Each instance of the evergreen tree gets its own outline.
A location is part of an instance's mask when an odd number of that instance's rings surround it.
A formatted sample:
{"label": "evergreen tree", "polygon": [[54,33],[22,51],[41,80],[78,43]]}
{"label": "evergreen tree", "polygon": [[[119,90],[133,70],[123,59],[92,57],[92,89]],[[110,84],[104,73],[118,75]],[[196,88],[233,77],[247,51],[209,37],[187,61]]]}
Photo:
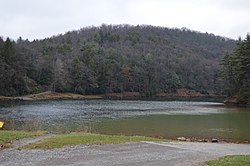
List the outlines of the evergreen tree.
{"label": "evergreen tree", "polygon": [[[147,96],[152,96],[162,93],[169,93],[181,88],[185,88],[206,94],[213,93],[221,94],[222,86],[215,81],[218,77],[219,64],[219,60],[226,51],[231,51],[235,46],[236,41],[210,34],[205,34],[185,29],[170,29],[161,27],[145,26],[115,25],[103,25],[99,27],[89,27],[76,31],[69,32],[64,35],[59,35],[41,40],[35,40],[31,42],[20,38],[15,42],[8,38],[4,41],[0,36],[0,95],[17,95],[40,92],[50,90],[65,92],[69,91],[77,93],[87,94],[108,93],[131,92],[138,92]],[[224,74],[227,78],[230,95],[235,93],[241,88],[243,92],[249,83],[249,61],[248,57],[249,47],[249,43],[244,40],[240,50],[236,50],[231,54],[239,54],[241,57],[236,60],[234,56],[225,57],[224,62],[230,70],[225,70]]]}
{"label": "evergreen tree", "polygon": [[222,75],[224,80],[226,84],[226,92],[228,96],[237,95],[239,104],[240,103],[242,103],[246,102],[247,98],[249,98],[250,82],[250,37],[248,34],[245,40],[239,40],[236,48],[231,54],[227,53],[224,57],[221,64],[223,65],[222,71]]}
{"label": "evergreen tree", "polygon": [[7,38],[3,45],[1,55],[2,53],[2,56],[5,62],[9,65],[13,65],[15,62],[15,50],[13,46],[13,44],[9,38]]}

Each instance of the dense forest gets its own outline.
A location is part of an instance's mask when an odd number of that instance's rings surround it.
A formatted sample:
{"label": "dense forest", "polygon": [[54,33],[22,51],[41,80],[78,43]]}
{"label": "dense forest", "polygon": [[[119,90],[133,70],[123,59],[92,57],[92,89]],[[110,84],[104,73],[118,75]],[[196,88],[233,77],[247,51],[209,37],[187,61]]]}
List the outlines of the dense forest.
{"label": "dense forest", "polygon": [[224,37],[216,36],[212,34],[196,32],[185,28],[180,29],[149,26],[113,25],[103,25],[99,27],[89,27],[83,28],[77,31],[73,31],[41,40],[28,41],[20,38],[16,41],[0,38],[0,95],[11,96],[15,96],[45,91],[49,90],[59,92],[70,92],[82,94],[98,94],[128,92],[138,92],[146,96],[153,96],[159,93],[165,93],[174,92],[178,89],[183,88],[210,95],[219,95],[223,93],[223,85],[219,78],[220,72],[220,62],[226,52],[230,52],[236,47],[236,41]]}
{"label": "dense forest", "polygon": [[227,96],[230,96],[236,98],[236,103],[242,104],[246,104],[250,105],[250,35],[247,35],[246,39],[243,40],[239,39],[238,43],[237,41],[237,46],[234,50],[234,51],[225,55],[221,63],[223,67],[222,70],[222,78],[224,79],[225,83],[225,88]]}

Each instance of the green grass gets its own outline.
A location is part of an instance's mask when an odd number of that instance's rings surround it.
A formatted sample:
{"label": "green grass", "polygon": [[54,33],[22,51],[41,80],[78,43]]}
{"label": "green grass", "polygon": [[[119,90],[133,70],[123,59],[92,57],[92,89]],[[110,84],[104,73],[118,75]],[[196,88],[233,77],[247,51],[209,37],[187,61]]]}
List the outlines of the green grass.
{"label": "green grass", "polygon": [[9,147],[12,141],[14,140],[30,137],[39,136],[45,133],[43,132],[32,132],[16,131],[0,131],[0,145],[3,145],[3,147]]}
{"label": "green grass", "polygon": [[206,161],[205,163],[210,166],[250,166],[250,155],[236,155],[234,156],[227,156],[220,158],[216,160]]}
{"label": "green grass", "polygon": [[64,146],[72,146],[80,144],[96,144],[100,145],[107,144],[117,144],[129,142],[151,141],[159,142],[168,141],[170,140],[147,137],[139,136],[126,136],[106,135],[97,134],[85,133],[71,133],[69,134],[58,135],[48,138],[44,139],[39,142],[22,147],[26,149],[31,149],[38,148],[47,149],[60,148]]}

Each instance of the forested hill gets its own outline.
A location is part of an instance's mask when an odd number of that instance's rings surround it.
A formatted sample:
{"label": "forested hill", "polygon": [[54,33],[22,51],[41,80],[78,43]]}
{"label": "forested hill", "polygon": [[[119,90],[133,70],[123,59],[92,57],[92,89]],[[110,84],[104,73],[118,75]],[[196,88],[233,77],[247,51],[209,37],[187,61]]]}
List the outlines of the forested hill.
{"label": "forested hill", "polygon": [[4,40],[0,38],[0,95],[10,96],[27,94],[50,90],[60,92],[70,92],[84,94],[98,94],[128,92],[139,92],[146,96],[151,96],[161,93],[167,93],[174,92],[178,89],[185,88],[205,94],[222,94],[222,86],[218,78],[219,76],[220,61],[225,53],[234,50],[236,41],[206,33],[201,33],[189,30],[185,28],[181,29],[173,29],[150,26],[110,25],[103,25],[99,27],[90,27],[45,39],[32,41],[19,39],[15,42],[8,39]]}

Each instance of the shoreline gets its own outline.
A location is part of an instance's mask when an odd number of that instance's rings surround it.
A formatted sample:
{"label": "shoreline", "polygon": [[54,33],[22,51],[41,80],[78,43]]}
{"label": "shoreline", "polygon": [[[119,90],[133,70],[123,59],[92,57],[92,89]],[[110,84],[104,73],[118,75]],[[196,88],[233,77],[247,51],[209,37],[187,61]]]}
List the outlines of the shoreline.
{"label": "shoreline", "polygon": [[184,95],[180,96],[172,94],[171,95],[163,96],[159,96],[149,97],[143,96],[137,92],[131,92],[117,93],[113,93],[94,95],[85,95],[70,93],[61,93],[55,92],[48,91],[40,93],[21,96],[16,96],[12,97],[4,96],[0,96],[0,101],[29,101],[50,100],[71,99],[76,100],[87,99],[93,99],[118,100],[143,100],[148,101],[146,100],[159,101],[201,101],[214,102],[218,102],[223,103],[225,98],[224,96],[214,96],[204,95],[200,96]]}
{"label": "shoreline", "polygon": [[[66,135],[72,133],[86,133],[91,134],[104,135],[117,137],[121,136],[126,137],[137,137],[135,136],[150,138],[154,139],[169,140],[175,142],[185,142],[204,143],[215,143],[213,144],[222,143],[243,144],[250,144],[250,140],[248,139],[235,139],[215,137],[206,138],[204,137],[187,137],[184,135],[183,135],[179,137],[166,137],[158,135],[130,135],[112,134],[107,134],[99,133],[91,131],[87,132],[83,131],[73,131],[66,133],[60,133],[48,131],[41,130],[35,130],[31,132],[38,133],[45,133],[51,135]],[[16,130],[2,129],[0,132],[30,132],[32,131],[24,130]]]}
{"label": "shoreline", "polygon": [[237,96],[233,96],[226,98],[226,100],[224,102],[225,105],[230,106],[245,107],[250,107],[250,98],[246,99],[245,102],[246,103],[242,103],[238,101]]}
{"label": "shoreline", "polygon": [[3,100],[17,100],[30,101],[45,100],[49,100],[66,99],[103,99],[103,96],[101,95],[84,95],[69,93],[61,93],[55,92],[47,91],[42,93],[32,94],[23,96],[11,97],[4,96],[0,96],[0,101]]}
{"label": "shoreline", "polygon": [[[250,140],[235,140],[231,139],[215,138],[211,138],[193,137],[183,137],[185,136],[179,137],[169,137],[155,136],[137,135],[128,135],[104,134],[92,132],[79,132],[61,133],[56,133],[45,131],[34,131],[16,130],[1,130],[0,132],[14,132],[12,133],[18,132],[37,133],[39,137],[40,136],[46,135],[59,136],[63,136],[68,135],[74,133],[78,134],[80,133],[87,134],[100,135],[114,137],[142,137],[156,139],[163,140],[167,140],[171,142],[184,142],[199,143],[205,143],[222,144],[226,143],[229,144],[250,144]],[[32,138],[31,136],[30,138]]]}

